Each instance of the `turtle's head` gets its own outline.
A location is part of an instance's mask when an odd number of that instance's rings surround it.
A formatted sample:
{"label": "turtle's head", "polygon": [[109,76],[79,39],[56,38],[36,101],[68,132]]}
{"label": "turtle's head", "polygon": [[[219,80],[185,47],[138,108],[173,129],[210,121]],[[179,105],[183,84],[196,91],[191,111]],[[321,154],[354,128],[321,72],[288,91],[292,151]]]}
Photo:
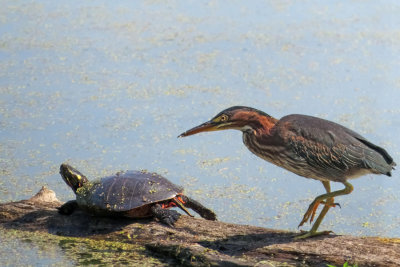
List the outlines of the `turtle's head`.
{"label": "turtle's head", "polygon": [[60,174],[65,182],[72,188],[74,192],[76,192],[78,188],[82,187],[84,184],[88,182],[88,179],[82,174],[77,170],[71,166],[63,163],[60,167]]}

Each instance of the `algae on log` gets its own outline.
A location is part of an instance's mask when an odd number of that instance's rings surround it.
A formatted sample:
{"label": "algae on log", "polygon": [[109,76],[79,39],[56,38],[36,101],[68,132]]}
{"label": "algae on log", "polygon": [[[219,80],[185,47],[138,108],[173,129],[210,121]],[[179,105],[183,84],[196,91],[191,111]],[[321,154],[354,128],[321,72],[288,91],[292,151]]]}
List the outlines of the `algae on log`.
{"label": "algae on log", "polygon": [[137,220],[91,216],[81,211],[76,212],[69,216],[59,215],[56,208],[62,204],[56,197],[54,192],[43,187],[35,196],[28,200],[0,204],[0,226],[4,229],[16,229],[31,232],[43,232],[64,237],[70,237],[110,242],[118,242],[119,246],[126,243],[128,249],[132,245],[144,248],[140,263],[145,256],[148,260],[167,265],[212,266],[323,266],[329,264],[340,266],[346,261],[352,264],[356,263],[360,266],[400,266],[400,240],[387,238],[342,236],[332,235],[297,241],[293,240],[295,233],[244,225],[238,225],[189,217],[182,215],[173,228],[165,226],[151,219]]}

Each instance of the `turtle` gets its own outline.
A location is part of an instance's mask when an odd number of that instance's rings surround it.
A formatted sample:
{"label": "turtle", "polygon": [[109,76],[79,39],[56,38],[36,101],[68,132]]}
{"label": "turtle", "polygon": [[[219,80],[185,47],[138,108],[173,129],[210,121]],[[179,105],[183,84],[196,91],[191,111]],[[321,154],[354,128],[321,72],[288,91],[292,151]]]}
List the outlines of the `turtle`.
{"label": "turtle", "polygon": [[122,171],[110,176],[104,177],[92,182],[91,182],[81,173],[70,165],[63,163],[60,167],[60,174],[65,182],[70,186],[76,195],[76,200],[72,200],[68,201],[58,208],[59,214],[70,215],[78,208],[94,215],[107,216],[115,217],[119,216],[131,218],[138,218],[155,217],[162,223],[171,226],[179,219],[180,213],[175,210],[167,209],[173,207],[179,207],[190,216],[193,217],[186,208],[190,208],[196,212],[202,217],[208,220],[216,220],[216,214],[211,210],[205,207],[197,201],[190,198],[183,194],[183,188],[174,184],[164,177],[156,173],[145,171]]}

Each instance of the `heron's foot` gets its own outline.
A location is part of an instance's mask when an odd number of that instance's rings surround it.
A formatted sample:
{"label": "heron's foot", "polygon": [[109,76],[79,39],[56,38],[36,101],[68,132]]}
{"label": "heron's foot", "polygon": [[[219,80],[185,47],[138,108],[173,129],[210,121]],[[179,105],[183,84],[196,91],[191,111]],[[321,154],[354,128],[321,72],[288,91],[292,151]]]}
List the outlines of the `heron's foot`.
{"label": "heron's foot", "polygon": [[310,223],[312,223],[316,214],[317,209],[319,205],[319,204],[323,204],[327,207],[329,208],[339,206],[341,209],[341,205],[338,203],[333,203],[333,197],[332,200],[326,200],[328,201],[323,200],[323,201],[314,200],[310,205],[307,211],[304,215],[302,220],[298,226],[299,227],[309,220]]}
{"label": "heron's foot", "polygon": [[308,238],[313,237],[324,235],[328,235],[334,233],[331,231],[323,231],[319,232],[313,231],[301,231],[301,234],[295,237],[294,236],[294,240],[304,239]]}
{"label": "heron's foot", "polygon": [[302,220],[298,226],[299,227],[303,225],[303,224],[309,220],[311,224],[315,216],[316,212],[316,211],[318,207],[321,202],[319,201],[313,201],[310,205],[307,211],[304,215]]}

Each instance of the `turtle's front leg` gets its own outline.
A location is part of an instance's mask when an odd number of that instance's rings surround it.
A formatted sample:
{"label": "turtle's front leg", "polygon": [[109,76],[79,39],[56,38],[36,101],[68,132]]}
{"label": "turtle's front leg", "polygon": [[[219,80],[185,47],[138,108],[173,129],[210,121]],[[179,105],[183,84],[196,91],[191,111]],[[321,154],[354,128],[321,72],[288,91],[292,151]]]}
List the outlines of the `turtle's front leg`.
{"label": "turtle's front leg", "polygon": [[61,206],[57,208],[59,213],[65,215],[69,215],[73,213],[78,207],[78,204],[76,200],[71,200],[65,203]]}
{"label": "turtle's front leg", "polygon": [[206,219],[209,220],[213,220],[213,221],[217,220],[217,217],[215,213],[211,210],[207,208],[197,201],[188,197],[184,195],[181,195],[180,197],[183,201],[185,206],[193,210],[198,213],[201,217]]}
{"label": "turtle's front leg", "polygon": [[153,215],[163,223],[172,227],[173,227],[174,223],[179,219],[180,215],[177,211],[168,209],[163,209],[161,205],[160,204],[156,204],[151,207],[151,211]]}

